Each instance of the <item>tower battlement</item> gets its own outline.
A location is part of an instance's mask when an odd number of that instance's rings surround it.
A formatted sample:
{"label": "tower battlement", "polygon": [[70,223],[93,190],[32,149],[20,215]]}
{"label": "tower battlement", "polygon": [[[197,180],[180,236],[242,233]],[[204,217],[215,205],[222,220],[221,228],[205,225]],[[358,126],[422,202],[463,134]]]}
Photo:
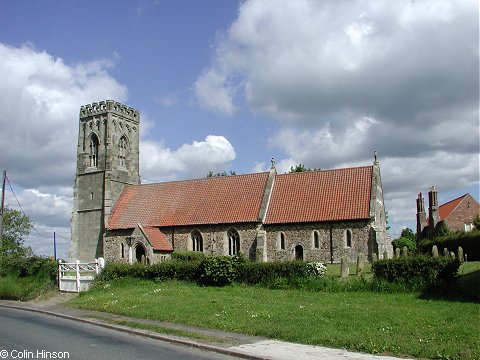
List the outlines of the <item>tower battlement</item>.
{"label": "tower battlement", "polygon": [[95,102],[91,104],[84,105],[80,107],[80,118],[88,117],[94,115],[96,115],[108,112],[116,112],[132,119],[138,121],[139,117],[139,111],[133,108],[115,101],[111,100],[107,100],[105,101]]}

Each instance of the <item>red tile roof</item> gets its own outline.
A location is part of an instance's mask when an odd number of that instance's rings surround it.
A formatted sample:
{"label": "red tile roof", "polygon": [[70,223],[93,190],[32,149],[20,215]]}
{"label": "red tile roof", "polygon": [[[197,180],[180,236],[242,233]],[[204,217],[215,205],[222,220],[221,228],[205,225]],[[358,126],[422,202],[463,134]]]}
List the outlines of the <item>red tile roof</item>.
{"label": "red tile roof", "polygon": [[164,233],[161,232],[159,228],[153,227],[143,227],[143,231],[147,237],[154,250],[171,251],[173,251],[173,248],[170,243],[167,239]]}
{"label": "red tile roof", "polygon": [[370,198],[372,182],[372,166],[362,167],[287,174],[276,176],[267,215],[265,220],[265,224],[348,220],[357,219],[368,219],[370,215]]}
{"label": "red tile roof", "polygon": [[[114,207],[109,222],[109,229],[121,229],[134,228],[138,223],[145,227],[161,227],[252,222],[258,222],[269,173],[261,173],[220,177],[142,185],[129,185],[125,187]],[[303,222],[313,222],[368,219],[370,215],[370,198],[372,182],[372,166],[276,175],[264,223],[269,224]]]}
{"label": "red tile roof", "polygon": [[217,177],[152,184],[134,185],[126,185],[112,211],[109,223],[109,229],[119,229],[134,228],[138,222],[143,226],[172,226],[250,222],[257,222],[268,177],[268,172],[253,174]]}
{"label": "red tile roof", "polygon": [[443,220],[447,218],[451,213],[462,201],[468,194],[466,194],[460,197],[441,205],[439,208],[439,212],[440,220]]}

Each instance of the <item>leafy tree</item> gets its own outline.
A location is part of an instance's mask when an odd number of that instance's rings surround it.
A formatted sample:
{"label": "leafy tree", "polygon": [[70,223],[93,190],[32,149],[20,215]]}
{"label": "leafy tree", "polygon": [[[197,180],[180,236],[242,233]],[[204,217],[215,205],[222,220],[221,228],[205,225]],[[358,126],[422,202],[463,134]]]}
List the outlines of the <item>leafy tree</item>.
{"label": "leafy tree", "polygon": [[232,176],[236,175],[236,172],[234,171],[230,171],[228,174],[226,171],[217,173],[215,173],[212,171],[210,171],[207,175],[207,177],[217,177],[228,176]]}
{"label": "leafy tree", "polygon": [[33,223],[31,219],[17,210],[5,207],[3,217],[3,230],[2,245],[0,248],[0,255],[4,255],[24,257],[32,256],[33,252],[30,246],[24,245],[24,237],[28,235],[33,227]]}
{"label": "leafy tree", "polygon": [[395,249],[398,248],[402,249],[405,245],[407,247],[409,251],[413,251],[416,250],[416,236],[413,231],[409,228],[408,227],[404,229],[403,229],[401,233],[400,238],[393,240],[393,242],[392,243]]}
{"label": "leafy tree", "polygon": [[295,166],[291,166],[291,167],[288,173],[306,172],[318,170],[320,170],[321,169],[313,168],[313,169],[305,167],[306,166],[300,163]]}
{"label": "leafy tree", "polygon": [[416,240],[416,236],[412,229],[408,228],[403,229],[400,236],[403,237],[410,239],[414,241]]}
{"label": "leafy tree", "polygon": [[474,220],[473,222],[475,229],[480,230],[480,215],[477,214],[477,215]]}

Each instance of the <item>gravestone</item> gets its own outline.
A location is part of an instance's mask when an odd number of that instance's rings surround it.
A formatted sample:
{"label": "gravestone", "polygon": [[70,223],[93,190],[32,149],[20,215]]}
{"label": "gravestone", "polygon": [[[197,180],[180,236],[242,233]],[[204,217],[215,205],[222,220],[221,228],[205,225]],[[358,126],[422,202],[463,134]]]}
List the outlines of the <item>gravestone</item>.
{"label": "gravestone", "polygon": [[432,250],[432,255],[434,258],[438,258],[439,256],[438,247],[435,245],[433,245]]}
{"label": "gravestone", "polygon": [[346,256],[342,256],[341,259],[341,277],[344,278],[348,277],[349,275],[349,270],[348,261]]}
{"label": "gravestone", "polygon": [[363,273],[365,264],[365,256],[362,252],[358,253],[357,262],[356,272],[357,274],[358,275],[362,273]]}

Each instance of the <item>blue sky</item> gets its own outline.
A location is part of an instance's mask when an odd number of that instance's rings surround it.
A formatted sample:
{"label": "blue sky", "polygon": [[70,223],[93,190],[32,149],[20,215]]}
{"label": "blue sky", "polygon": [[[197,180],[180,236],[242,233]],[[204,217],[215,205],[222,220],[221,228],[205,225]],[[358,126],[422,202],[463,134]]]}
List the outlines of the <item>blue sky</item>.
{"label": "blue sky", "polygon": [[[60,257],[68,254],[79,106],[111,98],[141,110],[141,176],[144,183],[205,176],[209,171],[256,172],[269,168],[271,156],[276,158],[279,173],[298,163],[324,169],[372,164],[374,149],[379,153],[386,206],[394,238],[406,226],[414,228],[416,194],[436,184],[441,204],[467,192],[479,198],[479,124],[478,3],[472,0],[366,1],[251,0],[242,2],[217,0],[192,1],[12,1],[0,0],[0,125],[0,167],[6,171],[23,210],[35,221],[35,231],[25,240],[38,254],[51,254],[53,231],[57,231]],[[17,201],[7,187],[6,204],[17,209]]]}

